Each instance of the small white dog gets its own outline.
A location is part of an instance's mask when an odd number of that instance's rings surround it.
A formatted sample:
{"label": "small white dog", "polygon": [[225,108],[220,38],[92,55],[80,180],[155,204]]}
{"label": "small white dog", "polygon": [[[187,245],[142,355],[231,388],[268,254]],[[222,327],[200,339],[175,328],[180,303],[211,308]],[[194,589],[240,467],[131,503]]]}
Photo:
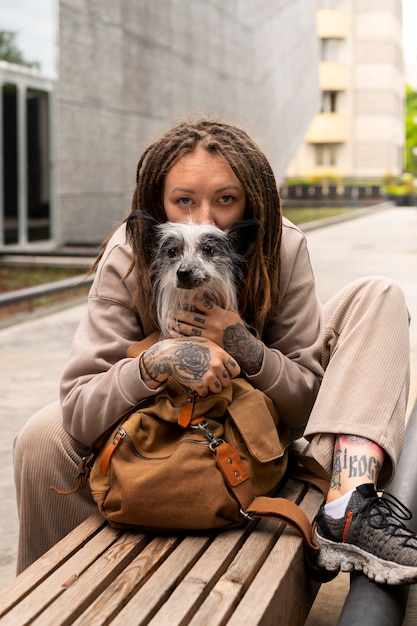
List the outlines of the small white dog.
{"label": "small white dog", "polygon": [[204,224],[167,222],[160,224],[149,215],[143,212],[137,212],[131,217],[141,219],[148,231],[147,238],[152,250],[152,261],[150,267],[150,278],[155,290],[155,307],[162,336],[169,336],[169,329],[167,325],[170,309],[192,309],[193,303],[207,298],[224,308],[238,308],[238,290],[243,281],[245,267],[254,248],[261,225],[256,220],[244,220],[237,222],[224,231],[212,225]]}

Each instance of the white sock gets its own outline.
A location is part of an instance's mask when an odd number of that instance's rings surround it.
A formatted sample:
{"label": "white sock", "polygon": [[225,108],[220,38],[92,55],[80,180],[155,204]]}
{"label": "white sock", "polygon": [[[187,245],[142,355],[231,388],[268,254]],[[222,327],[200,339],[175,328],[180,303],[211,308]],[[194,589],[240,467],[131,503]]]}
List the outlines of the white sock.
{"label": "white sock", "polygon": [[339,519],[345,515],[347,505],[354,490],[356,489],[352,489],[344,495],[333,501],[325,504],[324,508],[325,514],[334,519]]}

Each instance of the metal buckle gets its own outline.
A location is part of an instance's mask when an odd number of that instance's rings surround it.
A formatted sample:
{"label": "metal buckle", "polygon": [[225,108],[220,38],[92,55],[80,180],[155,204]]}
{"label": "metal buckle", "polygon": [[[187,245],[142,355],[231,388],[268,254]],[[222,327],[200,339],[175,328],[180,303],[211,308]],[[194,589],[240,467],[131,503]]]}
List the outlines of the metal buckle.
{"label": "metal buckle", "polygon": [[245,512],[241,507],[239,511],[243,518],[248,521],[252,521],[256,519],[246,512]]}
{"label": "metal buckle", "polygon": [[191,424],[191,428],[196,428],[201,430],[208,441],[210,450],[215,454],[215,448],[224,443],[224,440],[220,438],[216,438],[212,431],[208,428],[209,423],[206,419],[199,423],[195,424]]}
{"label": "metal buckle", "polygon": [[214,453],[216,448],[226,442],[223,439],[219,438],[215,438],[209,445],[210,450]]}

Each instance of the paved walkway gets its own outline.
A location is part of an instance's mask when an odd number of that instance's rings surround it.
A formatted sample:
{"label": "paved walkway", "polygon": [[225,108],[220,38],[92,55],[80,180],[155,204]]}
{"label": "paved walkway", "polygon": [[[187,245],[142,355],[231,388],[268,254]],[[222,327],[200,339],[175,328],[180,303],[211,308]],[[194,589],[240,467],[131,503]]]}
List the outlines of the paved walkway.
{"label": "paved walkway", "polygon": [[[364,275],[376,274],[389,276],[397,281],[404,291],[412,319],[410,327],[411,353],[411,382],[409,406],[409,414],[417,398],[417,208],[393,208],[373,214],[369,214],[353,220],[307,232],[310,254],[316,277],[318,291],[322,301],[326,301],[339,289],[351,281]],[[330,583],[322,586],[306,624],[308,626],[335,626],[349,588],[349,574],[340,574]],[[417,588],[413,587],[409,597],[407,615],[403,626],[414,626],[417,622]]]}
{"label": "paved walkway", "polygon": [[[12,467],[12,443],[15,435],[33,412],[57,397],[60,376],[67,359],[71,338],[85,307],[83,304],[0,330],[0,398],[0,421],[2,432],[0,443],[0,587],[13,578],[18,526],[15,506]],[[312,230],[306,229],[312,262],[316,275],[319,294],[323,301],[353,279],[370,274],[384,274],[396,280],[404,290],[413,319],[411,325],[411,349],[412,381],[410,400],[410,409],[417,396],[417,208],[389,208],[351,220]],[[335,616],[342,606],[348,582],[341,574],[333,583],[322,587],[319,602],[309,621],[310,626],[331,626],[337,622]]]}

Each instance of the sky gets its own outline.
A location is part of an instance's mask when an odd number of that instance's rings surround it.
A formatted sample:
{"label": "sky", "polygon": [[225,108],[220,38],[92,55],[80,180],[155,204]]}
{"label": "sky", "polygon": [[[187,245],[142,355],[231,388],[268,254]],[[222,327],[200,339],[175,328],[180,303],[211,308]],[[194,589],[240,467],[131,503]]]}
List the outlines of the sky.
{"label": "sky", "polygon": [[406,62],[416,62],[417,58],[417,0],[403,0],[403,37],[404,57]]}
{"label": "sky", "polygon": [[16,39],[17,46],[22,52],[25,59],[29,61],[40,61],[42,72],[50,76],[55,75],[55,16],[57,0],[0,0],[0,30],[18,31],[18,35]]}
{"label": "sky", "polygon": [[[57,0],[0,0],[0,30],[7,30],[18,31],[17,43],[25,58],[30,61],[39,61],[43,72],[49,75],[55,75],[55,20]],[[404,54],[406,62],[417,62],[417,0],[403,0],[403,34]]]}

